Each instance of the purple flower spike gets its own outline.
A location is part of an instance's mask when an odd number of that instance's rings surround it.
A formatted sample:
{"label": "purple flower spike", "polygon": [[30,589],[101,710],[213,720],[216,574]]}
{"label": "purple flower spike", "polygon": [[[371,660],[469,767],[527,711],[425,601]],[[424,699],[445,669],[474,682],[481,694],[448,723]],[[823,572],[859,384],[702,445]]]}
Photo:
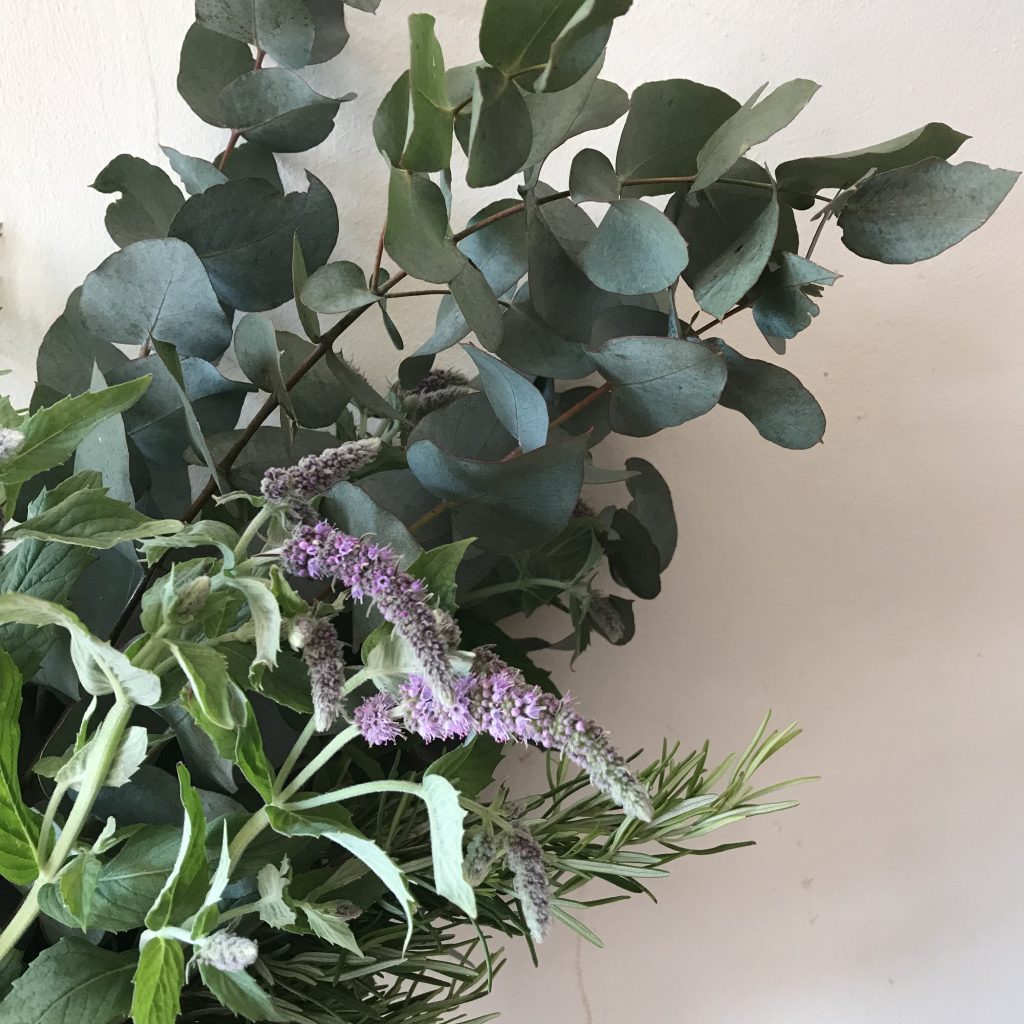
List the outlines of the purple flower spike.
{"label": "purple flower spike", "polygon": [[366,699],[355,710],[353,714],[354,721],[369,744],[378,745],[393,742],[402,732],[392,713],[398,705],[387,693],[381,692]]}
{"label": "purple flower spike", "polygon": [[295,467],[267,469],[261,484],[261,492],[269,503],[285,507],[297,519],[308,521],[313,516],[308,506],[314,498],[325,493],[337,483],[344,480],[373,461],[381,450],[381,439],[367,438],[346,443],[316,455],[304,456]]}
{"label": "purple flower spike", "polygon": [[325,619],[316,619],[304,616],[296,620],[291,639],[293,646],[300,650],[310,676],[314,718],[317,731],[322,732],[329,730],[342,710],[344,693],[344,662],[343,645],[331,623]]}
{"label": "purple flower spike", "polygon": [[388,548],[334,529],[328,522],[321,521],[314,525],[299,524],[283,550],[282,563],[290,574],[317,579],[333,578],[347,587],[355,599],[372,601],[385,620],[393,624],[397,634],[406,640],[418,659],[434,698],[443,705],[449,705],[454,701],[455,681],[449,661],[450,626],[430,607],[429,596],[422,582],[399,569],[396,555]]}

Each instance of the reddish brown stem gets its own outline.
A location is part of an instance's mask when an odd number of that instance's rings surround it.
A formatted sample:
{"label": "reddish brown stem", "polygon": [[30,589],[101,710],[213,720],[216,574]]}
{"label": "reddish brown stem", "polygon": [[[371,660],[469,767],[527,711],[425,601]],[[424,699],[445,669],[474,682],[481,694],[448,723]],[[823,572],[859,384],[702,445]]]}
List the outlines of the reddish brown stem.
{"label": "reddish brown stem", "polygon": [[[223,173],[225,170],[228,159],[234,150],[241,134],[240,130],[232,130],[226,147],[217,165],[217,169]],[[261,49],[257,49],[253,67],[253,71],[261,69],[266,53]]]}

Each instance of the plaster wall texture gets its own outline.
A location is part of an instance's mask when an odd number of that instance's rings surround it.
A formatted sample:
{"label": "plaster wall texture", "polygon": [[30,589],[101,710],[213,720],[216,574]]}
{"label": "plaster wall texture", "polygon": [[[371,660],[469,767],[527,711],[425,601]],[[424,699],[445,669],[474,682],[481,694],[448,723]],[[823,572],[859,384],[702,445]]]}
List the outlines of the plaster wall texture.
{"label": "plaster wall texture", "polygon": [[[1024,188],[1017,187],[989,226],[934,262],[893,268],[858,260],[828,230],[815,258],[846,276],[826,295],[820,320],[793,343],[784,362],[813,390],[830,418],[825,443],[809,453],[788,453],[763,442],[743,419],[723,409],[650,441],[618,440],[608,459],[643,453],[668,475],[681,521],[681,547],[658,600],[638,609],[638,640],[626,649],[604,648],[579,662],[570,684],[625,749],[659,745],[663,733],[692,747],[709,735],[719,752],[742,746],[766,709],[807,729],[773,769],[779,775],[820,774],[795,811],[746,824],[726,838],[757,838],[758,848],[683,863],[657,890],[659,907],[637,900],[593,913],[607,948],[596,951],[563,929],[543,945],[541,973],[517,950],[488,1004],[514,1020],[593,1024],[658,1019],[731,1024],[897,1024],[1019,1020],[1024,1014],[1024,884],[1020,868],[1024,634],[1022,628],[1024,357],[1020,325]],[[628,88],[652,78],[689,77],[746,97],[762,82],[809,76],[825,86],[796,123],[757,152],[765,160],[856,148],[940,119],[974,136],[959,158],[1024,168],[1024,49],[1018,0],[848,0],[731,0],[727,3],[639,0],[614,33],[604,74]],[[223,148],[223,133],[198,121],[175,92],[178,48],[192,16],[188,0],[143,4],[130,0],[0,0],[5,55],[0,70],[5,135],[0,150],[0,362],[16,372],[3,383],[28,400],[37,345],[70,291],[114,248],[101,224],[108,199],[86,188],[113,154],[125,151],[163,164],[158,143],[209,156]],[[352,41],[341,57],[309,74],[320,92],[360,94],[341,108],[336,132],[318,151],[283,158],[293,185],[307,164],[336,192],[343,229],[336,256],[369,264],[384,212],[383,168],[368,130],[376,104],[406,62],[405,15],[422,8],[434,14],[449,65],[474,59],[481,0],[385,0],[377,17],[351,12]],[[395,368],[381,329],[366,317],[344,347],[380,380]],[[409,301],[395,312],[413,343],[430,329],[432,306]],[[770,356],[750,323],[737,316],[722,334],[748,354]],[[458,194],[457,224],[494,196]],[[561,188],[569,161],[560,158],[545,176]],[[613,131],[577,143],[614,151]]]}

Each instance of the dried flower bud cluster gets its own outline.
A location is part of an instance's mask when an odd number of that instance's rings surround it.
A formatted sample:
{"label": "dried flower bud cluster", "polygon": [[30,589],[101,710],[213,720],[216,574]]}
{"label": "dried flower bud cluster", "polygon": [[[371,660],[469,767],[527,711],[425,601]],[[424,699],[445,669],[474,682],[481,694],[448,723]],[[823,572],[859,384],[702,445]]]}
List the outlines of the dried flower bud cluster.
{"label": "dried flower bud cluster", "polygon": [[295,467],[267,469],[261,484],[261,492],[268,502],[285,508],[297,518],[307,522],[313,517],[308,505],[314,498],[327,492],[332,487],[371,463],[380,452],[381,442],[379,438],[367,438],[349,442],[315,455],[304,456]]}
{"label": "dried flower bud cluster", "polygon": [[401,685],[399,701],[383,693],[370,697],[356,710],[355,719],[368,743],[390,743],[398,734],[398,723],[427,741],[460,738],[474,732],[485,733],[501,743],[513,740],[559,751],[585,771],[594,786],[614,800],[628,815],[649,822],[654,815],[649,793],[608,740],[603,728],[579,715],[569,697],[558,697],[527,683],[520,672],[505,664],[490,651],[480,651],[473,672],[455,682],[455,700],[445,707],[436,700],[428,683],[414,675]]}
{"label": "dried flower bud cluster", "polygon": [[11,458],[20,448],[24,442],[25,438],[23,433],[13,428],[0,428],[0,463],[4,462]]}
{"label": "dried flower bud cluster", "polygon": [[344,694],[344,648],[330,620],[303,616],[295,620],[290,638],[293,648],[300,651],[310,677],[314,723],[318,732],[325,732],[332,727],[342,709]]}
{"label": "dried flower bud cluster", "polygon": [[551,914],[551,893],[543,862],[543,850],[534,838],[525,829],[516,832],[507,843],[506,864],[513,876],[513,886],[531,936],[535,942],[541,942],[550,926]]}
{"label": "dried flower bud cluster", "polygon": [[300,524],[283,550],[282,563],[290,574],[317,579],[334,579],[346,586],[355,600],[368,599],[409,645],[420,663],[427,684],[440,706],[450,705],[454,698],[454,676],[449,661],[451,627],[431,607],[429,594],[421,581],[399,569],[397,557],[390,548],[347,534],[320,520],[316,525]]}
{"label": "dried flower bud cluster", "polygon": [[197,958],[200,962],[205,963],[220,970],[229,972],[240,971],[254,964],[258,956],[258,945],[252,940],[227,931],[219,931],[204,939],[198,947]]}

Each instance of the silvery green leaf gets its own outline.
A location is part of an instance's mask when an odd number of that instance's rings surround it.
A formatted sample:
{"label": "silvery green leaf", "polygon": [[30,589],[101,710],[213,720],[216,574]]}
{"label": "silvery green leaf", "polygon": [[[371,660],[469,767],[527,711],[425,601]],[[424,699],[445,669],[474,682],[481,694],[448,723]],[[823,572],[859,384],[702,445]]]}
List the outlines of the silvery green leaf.
{"label": "silvery green leaf", "polygon": [[182,153],[170,147],[160,146],[173,170],[177,173],[189,195],[200,194],[213,185],[222,184],[228,180],[225,174],[209,161]]}
{"label": "silvery green leaf", "polygon": [[257,884],[259,893],[258,912],[261,921],[274,928],[283,929],[295,923],[296,913],[285,899],[291,870],[286,857],[279,867],[268,862],[257,874]]}
{"label": "silvery green leaf", "polygon": [[39,837],[39,823],[37,817],[24,802],[21,791],[18,760],[20,739],[19,717],[22,701],[22,677],[10,656],[0,648],[0,720],[5,723],[0,733],[0,875],[15,884],[30,884],[39,873],[35,853]]}
{"label": "silvery green leaf", "polygon": [[105,221],[108,232],[118,246],[123,247],[143,239],[165,237],[171,221],[184,200],[182,194],[162,169],[134,156],[122,154],[113,159],[98,175],[91,188],[103,193],[121,192],[122,196],[107,208]]}
{"label": "silvery green leaf", "polygon": [[302,911],[311,930],[320,938],[331,945],[345,949],[359,957],[364,955],[360,949],[351,928],[345,920],[331,912],[330,908],[302,902],[296,904]]}
{"label": "silvery green leaf", "polygon": [[280,649],[281,617],[280,609],[268,581],[255,577],[231,576],[225,578],[225,584],[241,592],[248,603],[254,629],[257,655],[254,665],[264,665],[272,669],[277,663],[277,654]]}

